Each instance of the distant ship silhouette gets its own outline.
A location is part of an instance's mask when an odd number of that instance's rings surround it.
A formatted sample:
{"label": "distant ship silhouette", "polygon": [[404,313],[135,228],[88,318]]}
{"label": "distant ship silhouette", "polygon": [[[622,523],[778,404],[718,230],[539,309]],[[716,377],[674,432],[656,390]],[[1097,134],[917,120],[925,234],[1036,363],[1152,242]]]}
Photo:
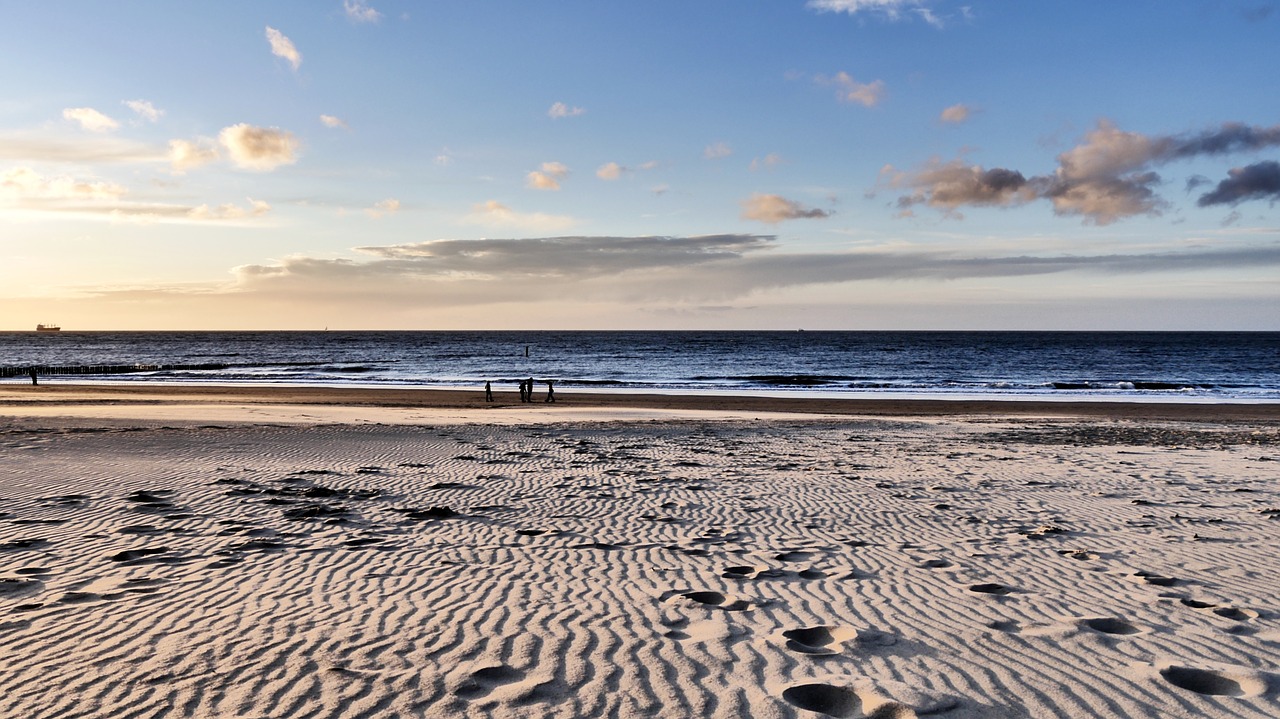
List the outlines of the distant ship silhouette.
{"label": "distant ship silhouette", "polygon": [[37,332],[53,332],[60,331],[61,327],[57,324],[37,324],[36,329]]}

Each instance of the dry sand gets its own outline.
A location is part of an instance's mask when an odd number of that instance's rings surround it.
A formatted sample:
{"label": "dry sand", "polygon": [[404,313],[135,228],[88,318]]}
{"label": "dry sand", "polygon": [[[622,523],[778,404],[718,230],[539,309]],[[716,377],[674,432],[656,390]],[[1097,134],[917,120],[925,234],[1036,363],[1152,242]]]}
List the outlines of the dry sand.
{"label": "dry sand", "polygon": [[729,398],[706,400],[562,394],[557,406],[478,402],[477,394],[317,390],[32,387],[4,384],[0,393],[0,714],[9,717],[1268,717],[1280,716],[1280,433],[1275,406],[795,403]]}

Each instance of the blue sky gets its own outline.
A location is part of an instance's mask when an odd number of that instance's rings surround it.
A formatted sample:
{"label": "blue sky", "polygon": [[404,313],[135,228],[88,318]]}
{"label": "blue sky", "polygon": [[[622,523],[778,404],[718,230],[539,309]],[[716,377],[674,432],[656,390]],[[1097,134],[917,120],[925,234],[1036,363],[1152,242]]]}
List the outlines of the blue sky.
{"label": "blue sky", "polygon": [[947,0],[800,0],[613,3],[302,0],[291,2],[11,2],[3,5],[0,117],[0,328],[21,329],[49,320],[77,329],[391,328],[1280,329],[1280,42],[1280,3],[1269,0],[1189,0],[1185,2],[951,2]]}

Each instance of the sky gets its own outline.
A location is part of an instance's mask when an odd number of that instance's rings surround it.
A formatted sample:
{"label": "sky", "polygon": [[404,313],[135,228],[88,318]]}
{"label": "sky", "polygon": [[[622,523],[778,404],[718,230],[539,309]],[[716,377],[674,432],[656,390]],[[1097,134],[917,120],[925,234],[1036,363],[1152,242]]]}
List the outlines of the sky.
{"label": "sky", "polygon": [[224,0],[200,3],[0,0],[0,331],[58,322],[66,329],[969,329],[1280,330],[1280,0],[1004,0],[618,0]]}

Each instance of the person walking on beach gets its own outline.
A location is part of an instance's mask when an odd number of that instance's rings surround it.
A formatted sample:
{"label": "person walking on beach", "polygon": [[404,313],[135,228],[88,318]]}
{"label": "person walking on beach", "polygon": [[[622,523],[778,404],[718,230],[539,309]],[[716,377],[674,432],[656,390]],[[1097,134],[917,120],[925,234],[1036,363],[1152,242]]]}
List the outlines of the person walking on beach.
{"label": "person walking on beach", "polygon": [[29,370],[30,379],[33,386],[38,386],[37,373],[35,367],[30,367]]}
{"label": "person walking on beach", "polygon": [[484,388],[485,392],[485,402],[493,402],[494,400],[492,389],[490,381],[486,381]]}
{"label": "person walking on beach", "polygon": [[527,401],[531,403],[534,402],[533,394],[534,388],[534,380],[531,376],[526,380],[527,394]]}
{"label": "person walking on beach", "polygon": [[546,380],[547,388],[547,392],[546,399],[543,401],[547,403],[552,403],[557,402],[554,395],[553,380]]}
{"label": "person walking on beach", "polygon": [[524,380],[519,380],[519,388],[520,400],[522,403],[527,401],[526,388]]}

